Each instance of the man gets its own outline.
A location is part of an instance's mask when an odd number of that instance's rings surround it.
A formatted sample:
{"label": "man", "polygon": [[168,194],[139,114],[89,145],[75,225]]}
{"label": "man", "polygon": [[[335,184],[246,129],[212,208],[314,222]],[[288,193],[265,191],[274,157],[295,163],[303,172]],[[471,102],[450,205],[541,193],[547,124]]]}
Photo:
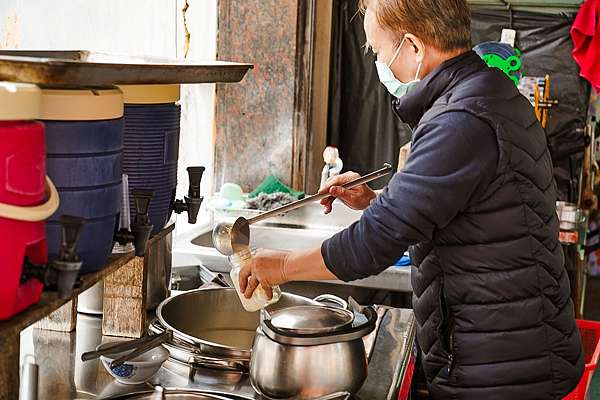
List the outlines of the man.
{"label": "man", "polygon": [[[527,100],[519,94],[513,83],[498,70],[489,68],[470,48],[470,16],[466,0],[363,0],[364,26],[369,45],[377,57],[376,65],[381,81],[395,98],[392,104],[398,116],[413,128],[412,151],[403,170],[394,176],[386,189],[378,195],[365,186],[348,191],[338,186],[355,176],[351,172],[334,178],[322,189],[354,208],[365,210],[361,220],[323,243],[321,248],[291,253],[260,251],[242,271],[240,284],[248,297],[260,283],[265,288],[293,280],[340,279],[349,281],[377,274],[391,265],[410,247],[412,263],[413,306],[418,325],[417,337],[431,396],[435,399],[561,399],[575,387],[582,374],[584,361],[558,235],[559,226],[554,207],[556,198],[551,161],[544,132]],[[332,201],[323,201],[328,212]]]}

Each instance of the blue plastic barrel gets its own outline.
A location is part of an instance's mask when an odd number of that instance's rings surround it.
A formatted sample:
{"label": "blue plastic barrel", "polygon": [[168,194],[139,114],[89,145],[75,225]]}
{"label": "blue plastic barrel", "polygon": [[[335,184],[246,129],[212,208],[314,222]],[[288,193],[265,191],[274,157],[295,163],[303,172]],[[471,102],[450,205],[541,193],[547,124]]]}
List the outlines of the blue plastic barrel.
{"label": "blue plastic barrel", "polygon": [[113,238],[120,210],[123,145],[123,111],[122,94],[118,88],[101,90],[43,90],[44,101],[42,113],[46,127],[47,155],[47,172],[57,187],[60,197],[60,206],[57,212],[51,217],[46,226],[49,259],[56,259],[61,238],[61,228],[58,222],[58,217],[63,214],[82,216],[85,220],[78,247],[78,251],[83,262],[81,273],[95,272],[104,266],[112,250]]}
{"label": "blue plastic barrel", "polygon": [[[124,115],[124,149],[123,170],[128,176],[130,193],[132,189],[152,189],[155,193],[149,208],[149,217],[154,226],[153,235],[159,232],[167,223],[172,213],[173,202],[175,198],[177,182],[177,168],[179,148],[181,107],[176,103],[179,99],[179,85],[144,85],[142,86],[120,86],[124,93],[125,110]],[[135,204],[130,194],[131,213],[132,219],[135,218]]]}

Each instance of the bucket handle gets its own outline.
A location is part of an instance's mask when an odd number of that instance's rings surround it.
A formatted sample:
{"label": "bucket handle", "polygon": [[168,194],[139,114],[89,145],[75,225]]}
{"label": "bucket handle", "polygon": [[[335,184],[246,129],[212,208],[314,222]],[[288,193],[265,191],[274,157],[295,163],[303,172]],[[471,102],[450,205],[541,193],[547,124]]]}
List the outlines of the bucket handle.
{"label": "bucket handle", "polygon": [[10,219],[29,222],[36,222],[45,220],[55,213],[59,206],[60,202],[58,193],[55,186],[48,176],[46,176],[46,180],[45,191],[48,198],[46,202],[43,204],[35,206],[18,206],[0,203],[0,217]]}

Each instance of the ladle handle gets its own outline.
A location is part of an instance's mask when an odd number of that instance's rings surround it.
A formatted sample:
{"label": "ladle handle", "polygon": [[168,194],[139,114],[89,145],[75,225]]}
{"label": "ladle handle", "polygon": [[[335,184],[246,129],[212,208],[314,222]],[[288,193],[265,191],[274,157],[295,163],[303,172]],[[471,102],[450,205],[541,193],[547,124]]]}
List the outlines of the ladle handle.
{"label": "ladle handle", "polygon": [[[271,217],[277,215],[294,210],[312,202],[318,201],[331,196],[328,192],[323,194],[317,194],[305,197],[305,198],[266,212],[251,218],[247,220],[249,224],[255,223]],[[372,181],[389,174],[393,171],[392,165],[385,163],[383,168],[370,173],[340,186],[346,189],[350,189]]]}

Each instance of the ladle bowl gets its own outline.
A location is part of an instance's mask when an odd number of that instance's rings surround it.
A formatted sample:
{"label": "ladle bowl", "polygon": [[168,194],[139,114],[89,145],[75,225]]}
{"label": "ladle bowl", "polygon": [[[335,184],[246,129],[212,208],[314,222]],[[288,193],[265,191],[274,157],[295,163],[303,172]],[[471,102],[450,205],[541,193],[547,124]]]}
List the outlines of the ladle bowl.
{"label": "ladle bowl", "polygon": [[230,256],[247,248],[248,248],[250,239],[249,225],[250,225],[247,219],[243,217],[239,217],[236,219],[230,219],[219,222],[214,228],[212,234],[212,238],[214,246],[222,255]]}

